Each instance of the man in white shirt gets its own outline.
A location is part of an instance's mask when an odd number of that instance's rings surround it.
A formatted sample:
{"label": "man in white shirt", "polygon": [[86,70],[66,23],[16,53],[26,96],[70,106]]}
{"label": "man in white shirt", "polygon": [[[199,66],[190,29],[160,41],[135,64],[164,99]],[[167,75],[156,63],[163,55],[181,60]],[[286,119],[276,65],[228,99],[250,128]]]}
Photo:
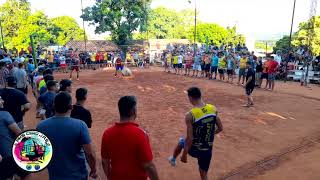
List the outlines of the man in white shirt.
{"label": "man in white shirt", "polygon": [[182,53],[180,53],[178,57],[178,74],[182,74],[183,59]]}

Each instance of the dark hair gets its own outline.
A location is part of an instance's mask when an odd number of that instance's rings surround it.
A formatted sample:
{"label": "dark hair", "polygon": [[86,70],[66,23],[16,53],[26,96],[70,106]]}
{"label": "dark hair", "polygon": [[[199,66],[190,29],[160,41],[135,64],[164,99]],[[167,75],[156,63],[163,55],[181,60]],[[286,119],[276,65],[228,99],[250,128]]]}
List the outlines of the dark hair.
{"label": "dark hair", "polygon": [[192,87],[187,90],[188,94],[188,96],[194,99],[200,99],[201,97],[201,90],[197,87]]}
{"label": "dark hair", "polygon": [[3,67],[7,64],[5,62],[0,62],[0,67]]}
{"label": "dark hair", "polygon": [[78,88],[76,91],[76,99],[79,101],[85,100],[88,92],[89,91],[85,88]]}
{"label": "dark hair", "polygon": [[67,79],[64,79],[60,81],[60,91],[66,91],[66,88],[71,86],[72,83],[73,82]]}
{"label": "dark hair", "polygon": [[52,75],[53,73],[51,69],[45,69],[47,70],[43,71],[43,76],[48,75]]}
{"label": "dark hair", "polygon": [[25,65],[23,63],[19,63],[18,65],[18,69],[19,67],[20,69]]}
{"label": "dark hair", "polygon": [[54,76],[53,76],[49,74],[47,76],[46,74],[43,78],[46,83],[49,81],[50,81],[54,80]]}
{"label": "dark hair", "polygon": [[120,113],[120,117],[124,118],[128,118],[132,116],[132,111],[135,110],[137,103],[136,98],[133,96],[125,96],[121,97],[118,103],[119,113]]}
{"label": "dark hair", "polygon": [[9,87],[15,87],[17,83],[15,78],[12,76],[8,76],[6,79],[7,82]]}
{"label": "dark hair", "polygon": [[54,100],[54,107],[56,112],[59,113],[65,113],[72,108],[72,98],[68,93],[64,92],[61,92],[57,94]]}
{"label": "dark hair", "polygon": [[29,62],[31,64],[33,64],[33,59],[29,59],[28,63]]}
{"label": "dark hair", "polygon": [[46,86],[49,91],[50,89],[51,91],[52,87],[56,86],[57,82],[57,81],[50,80],[46,82]]}

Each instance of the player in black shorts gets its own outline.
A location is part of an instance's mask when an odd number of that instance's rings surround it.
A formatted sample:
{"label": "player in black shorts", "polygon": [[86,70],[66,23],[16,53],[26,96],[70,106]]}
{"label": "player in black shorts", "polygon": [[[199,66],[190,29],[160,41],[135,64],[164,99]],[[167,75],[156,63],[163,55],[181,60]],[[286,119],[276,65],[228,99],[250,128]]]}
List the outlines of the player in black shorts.
{"label": "player in black shorts", "polygon": [[247,62],[247,67],[248,69],[246,77],[245,89],[247,97],[248,102],[247,103],[247,104],[243,106],[246,107],[250,107],[254,105],[252,95],[252,93],[255,87],[255,72],[251,64],[249,63],[251,62]]}
{"label": "player in black shorts", "polygon": [[187,163],[187,156],[188,154],[192,157],[197,159],[199,168],[200,175],[202,180],[208,180],[207,174],[209,169],[212,156],[212,151],[215,134],[220,133],[223,129],[223,127],[215,106],[210,104],[204,103],[201,97],[201,92],[199,88],[195,87],[188,88],[188,98],[193,107],[186,115],[185,120],[187,127],[187,134],[186,138],[180,138],[177,146],[176,146],[172,156],[168,159],[170,164],[175,167],[176,163],[176,159],[182,151],[181,161],[184,163]]}

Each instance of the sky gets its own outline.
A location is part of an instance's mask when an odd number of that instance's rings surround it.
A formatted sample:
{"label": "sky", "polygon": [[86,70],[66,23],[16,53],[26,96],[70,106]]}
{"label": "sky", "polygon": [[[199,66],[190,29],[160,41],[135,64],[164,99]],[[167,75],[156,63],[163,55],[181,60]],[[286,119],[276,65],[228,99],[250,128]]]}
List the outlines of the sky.
{"label": "sky", "polygon": [[[217,23],[225,27],[230,26],[237,25],[238,32],[245,35],[247,38],[251,38],[257,40],[262,40],[285,34],[289,34],[290,28],[293,4],[293,0],[197,0],[196,2],[199,20],[203,22]],[[65,15],[71,16],[76,19],[80,26],[82,26],[81,11],[81,0],[28,0],[31,2],[32,10],[43,10],[49,17],[53,17]],[[187,8],[194,9],[195,5],[195,0],[191,0],[191,4],[186,0],[153,0],[151,6],[153,8],[160,6],[178,10],[187,9]],[[309,17],[310,3],[311,0],[297,0],[294,23],[294,31],[296,31],[300,22],[306,21]],[[105,35],[98,35],[94,33],[94,26],[89,26],[89,23],[85,23],[85,27],[90,39],[104,39]],[[95,0],[83,0],[84,8],[94,4]],[[6,1],[4,0],[0,0],[0,5]],[[319,5],[317,9],[318,15],[320,12]]]}

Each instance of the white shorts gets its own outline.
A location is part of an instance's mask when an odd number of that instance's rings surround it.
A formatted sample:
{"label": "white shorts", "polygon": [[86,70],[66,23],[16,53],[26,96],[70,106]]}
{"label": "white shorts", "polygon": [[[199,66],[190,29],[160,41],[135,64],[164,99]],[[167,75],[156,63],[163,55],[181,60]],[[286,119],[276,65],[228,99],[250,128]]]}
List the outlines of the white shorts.
{"label": "white shorts", "polygon": [[193,70],[201,71],[201,65],[195,65],[194,63],[193,68]]}

